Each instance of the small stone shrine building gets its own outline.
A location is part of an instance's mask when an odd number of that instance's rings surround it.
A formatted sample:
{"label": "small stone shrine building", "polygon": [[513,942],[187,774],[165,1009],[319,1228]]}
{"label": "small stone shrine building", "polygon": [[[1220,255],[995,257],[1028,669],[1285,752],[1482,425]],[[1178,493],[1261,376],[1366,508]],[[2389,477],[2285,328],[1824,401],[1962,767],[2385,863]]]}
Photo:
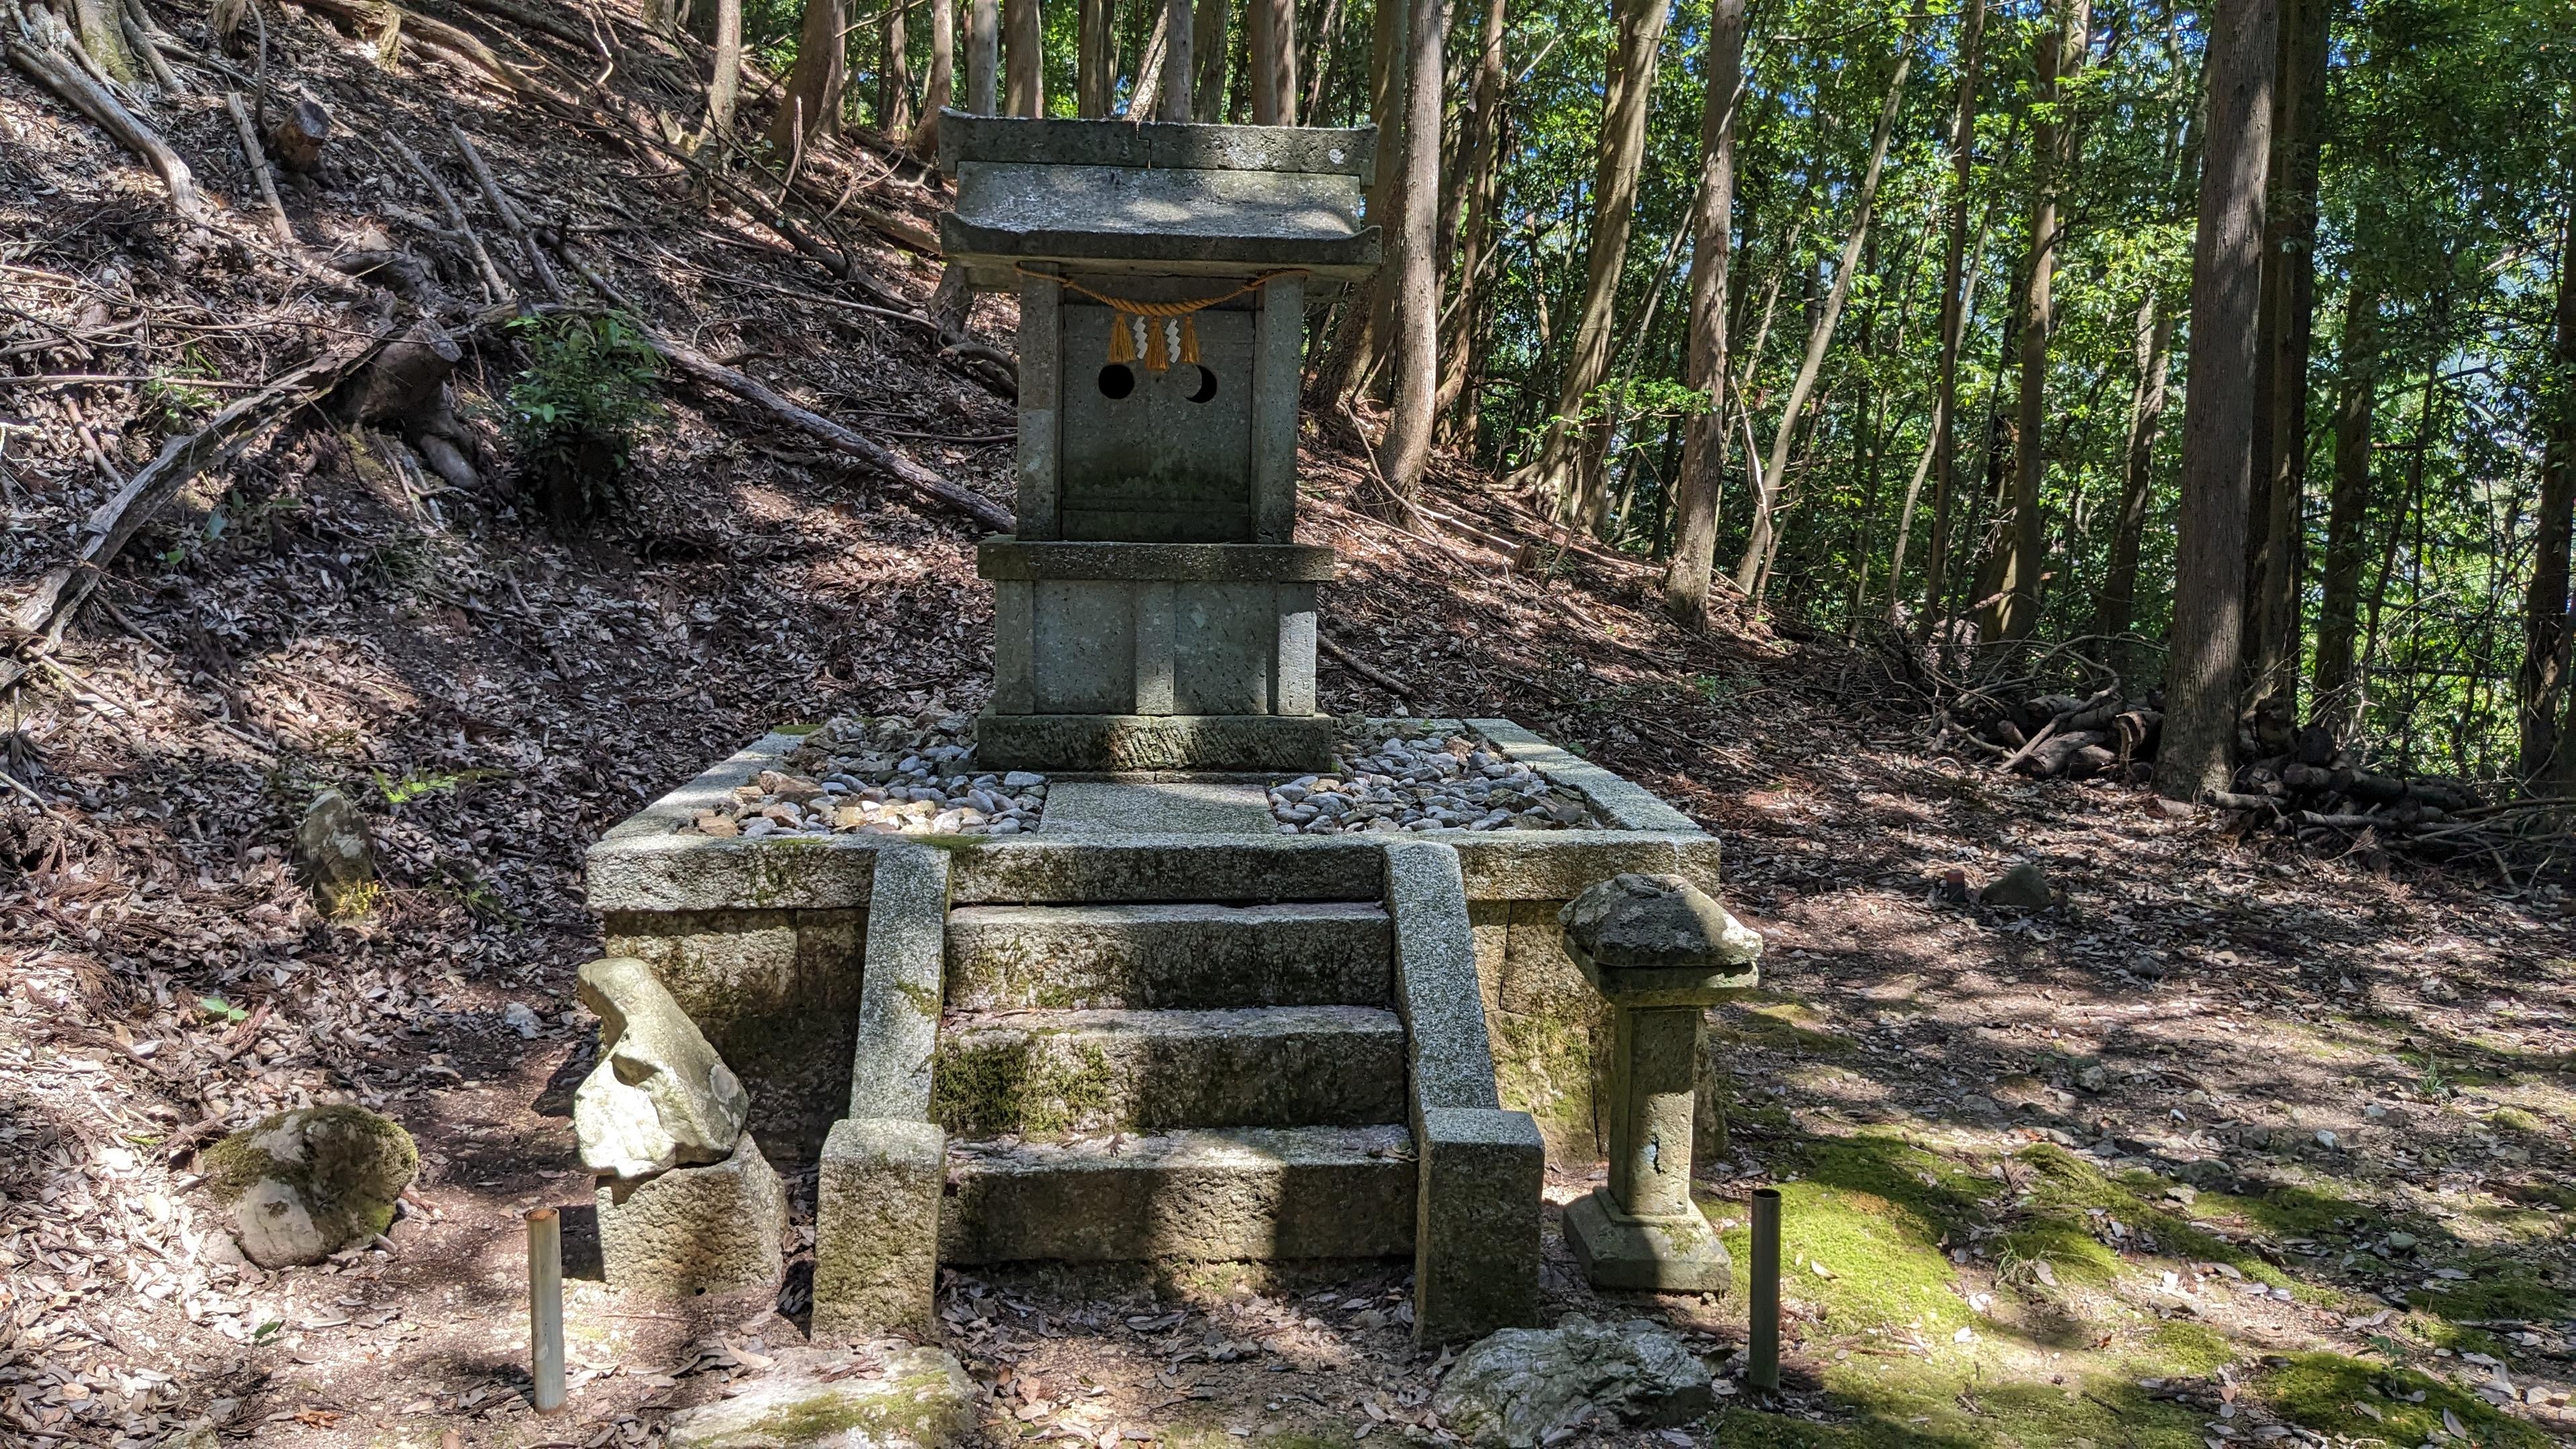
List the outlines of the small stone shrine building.
{"label": "small stone shrine building", "polygon": [[941,165],[956,178],[957,207],[942,218],[942,248],[975,287],[1016,291],[1020,310],[1016,534],[985,541],[978,567],[996,586],[995,690],[979,729],[979,758],[986,766],[1035,770],[1172,768],[1321,770],[1331,766],[1332,732],[1315,699],[1316,586],[1332,578],[1332,550],[1295,544],[1298,411],[1305,303],[1319,289],[1369,275],[1380,262],[1379,232],[1358,216],[1376,150],[1375,131],[1000,118],[950,113],[941,120]]}

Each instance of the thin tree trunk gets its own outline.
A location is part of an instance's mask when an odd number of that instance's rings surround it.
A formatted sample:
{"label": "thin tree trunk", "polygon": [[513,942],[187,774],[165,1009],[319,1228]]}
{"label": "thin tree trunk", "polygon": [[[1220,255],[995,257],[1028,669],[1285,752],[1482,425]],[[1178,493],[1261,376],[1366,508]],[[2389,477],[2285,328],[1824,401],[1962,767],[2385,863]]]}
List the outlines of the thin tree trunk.
{"label": "thin tree trunk", "polygon": [[968,0],[967,63],[967,111],[972,114],[995,115],[998,103],[999,30],[999,0]]}
{"label": "thin tree trunk", "polygon": [[1003,0],[1003,25],[1006,60],[1005,111],[1008,115],[1031,118],[1044,116],[1043,81],[1043,30],[1039,0]]}
{"label": "thin tree trunk", "polygon": [[[1955,352],[1952,348],[1952,385],[1945,391],[1936,384],[1932,426],[1908,488],[1892,550],[1887,593],[1889,627],[1900,628],[1905,566],[1919,496],[1927,478],[1931,476],[1944,440],[1956,437],[1950,414],[1955,405]],[[1991,199],[1981,214],[1975,244],[1968,254],[1965,276],[1961,279],[1956,304],[1964,331],[1964,319],[1973,316],[1973,303],[1983,271],[1982,259],[1991,224],[1993,207]],[[1934,571],[1927,564],[1927,615],[1938,584],[1929,578]],[[1951,301],[1945,288],[1944,306],[1945,318]],[[1937,518],[1946,534],[1946,515]],[[1946,547],[1946,537],[1938,537],[1939,544]]]}
{"label": "thin tree trunk", "polygon": [[731,130],[737,104],[741,74],[742,30],[741,0],[716,0],[716,33],[712,74],[708,91],[708,115],[707,130],[709,137]]}
{"label": "thin tree trunk", "polygon": [[1253,125],[1296,125],[1296,0],[1249,0],[1247,23]]}
{"label": "thin tree trunk", "polygon": [[1155,18],[1136,67],[1122,118],[1138,122],[1156,118],[1164,93],[1161,80],[1166,68],[1171,14],[1169,6],[1156,0],[1146,0]]}
{"label": "thin tree trunk", "polygon": [[[911,111],[911,81],[907,52],[907,7],[903,0],[890,0],[881,24],[882,61],[878,78],[878,128],[890,137],[906,135],[913,129],[914,121]],[[732,4],[738,12],[740,0],[719,0],[720,4]]]}
{"label": "thin tree trunk", "polygon": [[1685,386],[1705,399],[1688,416],[1676,493],[1674,553],[1664,581],[1664,611],[1687,628],[1702,629],[1713,580],[1718,504],[1723,491],[1727,444],[1730,368],[1728,325],[1736,131],[1744,86],[1743,61],[1747,0],[1713,0],[1704,73],[1701,170],[1692,213],[1691,285],[1685,361]]}
{"label": "thin tree trunk", "polygon": [[[1959,360],[1967,317],[1964,255],[1969,201],[1973,189],[1976,109],[1985,9],[1984,0],[1968,0],[1958,52],[1961,56],[1952,133],[1953,186],[1945,262],[1940,338],[1935,390],[1934,483],[1933,519],[1925,565],[1926,604],[1917,644],[1928,642],[1944,591],[1957,472],[1957,384]],[[1898,593],[1891,587],[1892,616]]]}
{"label": "thin tree trunk", "polygon": [[[1310,52],[1313,61],[1312,72],[1303,106],[1281,124],[1314,123],[1323,114],[1322,101],[1338,46],[1345,10],[1342,0],[1327,0]],[[1293,38],[1287,43],[1293,54]]]}
{"label": "thin tree trunk", "polygon": [[1110,114],[1114,78],[1112,20],[1113,0],[1077,0],[1077,68],[1076,91],[1077,116],[1100,119]]}
{"label": "thin tree trunk", "polygon": [[2173,622],[2166,676],[2166,711],[2154,787],[2168,798],[2191,800],[2230,787],[2235,749],[2237,680],[2243,618],[2244,535],[2249,488],[2263,247],[2262,227],[2277,22],[2277,0],[2214,0],[2206,66],[2207,116],[2195,250]]}
{"label": "thin tree trunk", "polygon": [[2379,361],[2378,294],[2356,277],[2347,290],[2341,336],[2333,482],[2329,496],[2326,545],[2311,695],[2311,711],[2340,741],[2358,720],[2346,695],[2356,678],[2354,647],[2358,629],[2359,589],[2365,549],[2365,526],[2371,493],[2376,390]]}
{"label": "thin tree trunk", "polygon": [[2133,676],[2136,662],[2125,639],[2134,623],[2138,558],[2153,481],[2153,461],[2167,397],[2168,363],[2174,320],[2152,289],[2138,312],[2136,327],[2136,375],[2123,454],[2123,479],[2107,569],[2097,599],[2092,632],[2102,639],[2101,656],[2124,680]]}
{"label": "thin tree trunk", "polygon": [[[1507,0],[1487,0],[1472,107],[1464,123],[1464,204],[1457,268],[1458,283],[1450,307],[1450,325],[1443,339],[1444,366],[1435,406],[1444,427],[1458,414],[1452,412],[1469,383],[1479,321],[1481,273],[1486,265],[1500,193],[1500,167]],[[1460,427],[1445,434],[1473,444],[1472,434]]]}
{"label": "thin tree trunk", "polygon": [[1222,121],[1229,56],[1229,0],[1194,0],[1193,20],[1194,94],[1191,118],[1206,124]]}
{"label": "thin tree trunk", "polygon": [[1884,104],[1873,134],[1869,159],[1856,195],[1854,221],[1845,241],[1829,291],[1811,326],[1806,351],[1784,408],[1766,472],[1770,481],[1757,493],[1750,537],[1734,576],[1739,590],[1749,595],[1760,594],[1774,549],[1774,511],[1779,483],[1786,469],[1794,427],[1814,387],[1854,279],[1854,273],[1874,215],[1874,204],[1911,62],[1916,29],[1910,22],[1902,39]]}
{"label": "thin tree trunk", "polygon": [[1593,182],[1593,225],[1588,247],[1586,283],[1559,392],[1538,458],[1514,475],[1512,484],[1555,496],[1558,515],[1569,520],[1589,517],[1597,480],[1586,479],[1582,462],[1599,457],[1598,450],[1577,447],[1571,430],[1607,371],[1612,343],[1613,309],[1629,242],[1659,48],[1669,9],[1664,0],[1616,0],[1617,39],[1610,65]]}
{"label": "thin tree trunk", "polygon": [[2571,398],[2571,384],[2576,382],[2576,203],[2572,203],[2562,223],[2559,285],[2555,311],[2556,369],[2543,394],[2542,418],[2545,435],[2533,571],[2524,602],[2525,654],[2518,678],[2519,734],[2518,772],[2528,784],[2572,775],[2562,737],[2566,726],[2570,647],[2569,598],[2572,513],[2576,513],[2576,398]]}
{"label": "thin tree trunk", "polygon": [[2029,260],[2020,326],[2020,384],[2017,423],[2019,437],[2010,538],[1992,607],[1986,610],[1982,638],[2026,638],[2035,627],[2041,606],[2040,585],[2045,556],[2042,501],[2048,451],[2044,444],[2048,361],[2053,330],[2053,281],[2059,238],[2059,195],[2076,155],[2075,127],[2064,113],[2067,87],[2081,70],[2088,47],[2089,0],[2059,0],[2058,25],[2039,45],[2038,115],[2034,127],[2034,188]]}
{"label": "thin tree trunk", "polygon": [[2284,747],[2295,724],[2299,666],[2308,367],[2312,343],[2315,299],[2314,247],[2319,190],[2319,155],[2329,34],[2328,0],[2280,0],[2283,18],[2277,48],[2280,73],[2274,96],[2270,187],[2266,221],[2262,372],[2257,384],[2245,632],[2246,708],[2268,748]]}
{"label": "thin tree trunk", "polygon": [[[1169,122],[1189,122],[1194,116],[1193,98],[1195,23],[1194,0],[1166,0],[1165,57],[1160,71],[1161,101],[1155,118]],[[1038,0],[1025,0],[1033,9]]]}
{"label": "thin tree trunk", "polygon": [[[1375,180],[1365,196],[1365,217],[1391,231],[1397,209],[1390,194],[1402,165],[1404,37],[1409,6],[1406,0],[1378,0],[1371,35],[1371,113],[1378,130]],[[1388,335],[1387,303],[1392,294],[1379,275],[1351,287],[1335,336],[1318,371],[1309,402],[1327,416],[1341,415],[1375,367]]]}
{"label": "thin tree trunk", "polygon": [[1445,7],[1434,0],[1410,0],[1408,20],[1403,168],[1398,194],[1393,279],[1392,347],[1395,362],[1394,407],[1388,425],[1382,461],[1387,484],[1397,497],[1409,502],[1418,492],[1430,449],[1439,373],[1437,338],[1440,291],[1434,249],[1437,231],[1443,104]]}
{"label": "thin tree trunk", "polygon": [[908,145],[917,155],[936,156],[937,131],[940,112],[953,103],[956,16],[955,0],[931,0],[930,27],[931,59],[924,86],[923,113]]}
{"label": "thin tree trunk", "polygon": [[843,35],[847,25],[845,0],[806,0],[796,58],[791,68],[780,107],[770,126],[769,141],[782,153],[793,153],[806,138],[838,134],[846,79]]}

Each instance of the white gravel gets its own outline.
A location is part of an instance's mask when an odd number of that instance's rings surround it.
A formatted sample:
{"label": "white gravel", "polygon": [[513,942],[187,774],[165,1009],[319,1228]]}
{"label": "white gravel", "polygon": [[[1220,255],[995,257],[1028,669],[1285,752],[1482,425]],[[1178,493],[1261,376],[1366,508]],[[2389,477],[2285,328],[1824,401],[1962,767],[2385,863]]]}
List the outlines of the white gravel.
{"label": "white gravel", "polygon": [[1340,754],[1341,767],[1334,775],[1305,775],[1269,790],[1273,816],[1280,834],[1324,834],[1441,830],[1610,828],[1579,793],[1550,782],[1541,771],[1506,757],[1472,734],[1438,735],[1427,732],[1345,737]]}
{"label": "white gravel", "polygon": [[737,788],[732,809],[699,814],[691,827],[704,834],[747,838],[844,833],[1010,836],[1037,828],[1048,787],[1044,775],[1020,771],[1000,773],[973,771],[972,716],[838,718],[814,733],[782,762],[794,771],[764,770],[754,782]]}

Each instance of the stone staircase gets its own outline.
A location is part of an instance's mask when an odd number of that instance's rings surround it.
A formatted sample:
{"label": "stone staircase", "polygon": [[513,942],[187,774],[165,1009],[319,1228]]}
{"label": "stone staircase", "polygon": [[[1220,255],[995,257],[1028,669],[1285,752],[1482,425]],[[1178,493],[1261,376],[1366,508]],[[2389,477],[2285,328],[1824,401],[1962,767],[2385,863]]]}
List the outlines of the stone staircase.
{"label": "stone staircase", "polygon": [[1396,1256],[1412,1249],[1415,1177],[1407,1110],[1404,1024],[1395,1011],[1391,921],[1379,901],[1270,904],[964,906],[950,913],[947,936],[948,1013],[942,1025],[932,1113],[949,1134],[949,1190],[941,1225],[942,1261],[1331,1258]]}
{"label": "stone staircase", "polygon": [[1414,840],[1313,850],[1306,843],[1228,833],[1134,846],[1079,839],[964,858],[922,847],[888,847],[874,865],[850,1116],[835,1125],[820,1160],[814,1331],[842,1337],[928,1323],[937,1266],[1039,1261],[1414,1259],[1416,1335],[1433,1341],[1480,1335],[1535,1313],[1542,1147],[1528,1115],[1499,1108],[1458,855],[1449,845]]}

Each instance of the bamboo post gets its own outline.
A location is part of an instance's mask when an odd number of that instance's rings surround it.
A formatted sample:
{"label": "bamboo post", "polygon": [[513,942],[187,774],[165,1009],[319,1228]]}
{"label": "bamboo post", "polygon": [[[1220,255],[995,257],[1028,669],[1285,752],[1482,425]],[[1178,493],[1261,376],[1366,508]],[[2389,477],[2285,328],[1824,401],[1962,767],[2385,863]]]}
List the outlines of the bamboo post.
{"label": "bamboo post", "polygon": [[1776,1394],[1779,1388],[1779,1313],[1782,1197],[1778,1188],[1759,1188],[1753,1194],[1751,1209],[1751,1248],[1749,1309],[1748,1382],[1760,1392]]}
{"label": "bamboo post", "polygon": [[997,72],[999,40],[998,0],[970,0],[968,16],[967,111],[980,115],[994,115],[997,110]]}
{"label": "bamboo post", "polygon": [[558,1209],[540,1208],[527,1213],[530,1296],[531,1365],[534,1406],[539,1413],[552,1413],[562,1408],[566,1400],[565,1357],[562,1310],[561,1224]]}

